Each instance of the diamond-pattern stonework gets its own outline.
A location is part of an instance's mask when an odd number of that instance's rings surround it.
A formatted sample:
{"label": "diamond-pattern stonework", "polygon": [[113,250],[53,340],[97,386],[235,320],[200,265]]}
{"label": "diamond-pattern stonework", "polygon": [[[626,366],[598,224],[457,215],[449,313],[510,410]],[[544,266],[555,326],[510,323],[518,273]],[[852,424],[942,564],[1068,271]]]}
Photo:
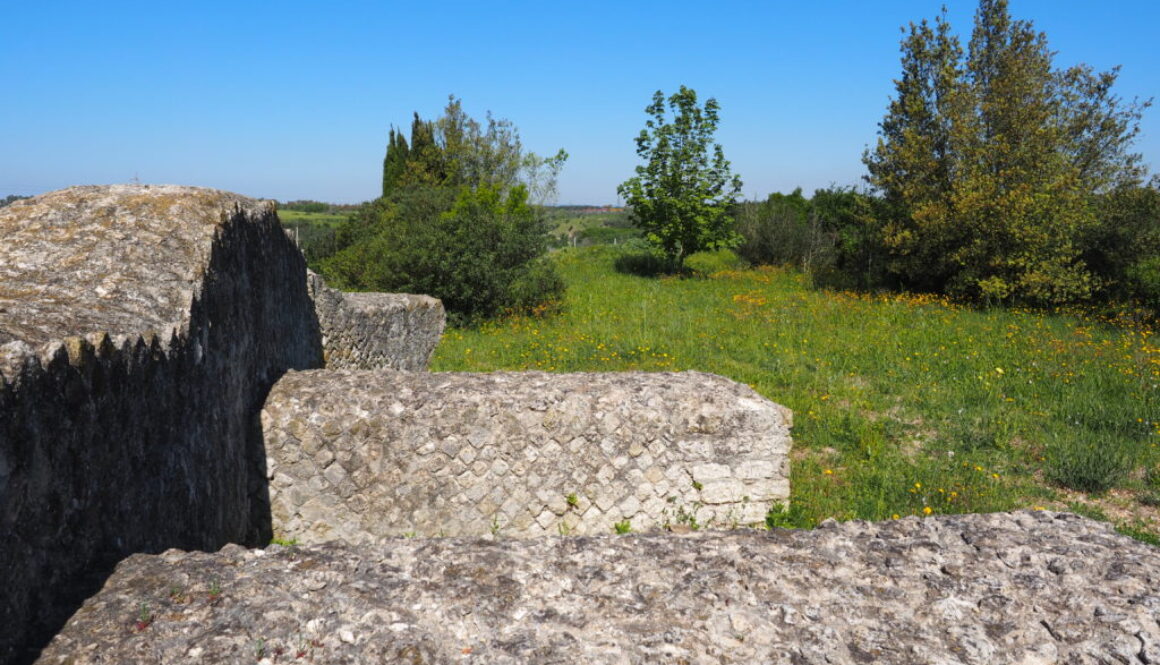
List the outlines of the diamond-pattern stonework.
{"label": "diamond-pattern stonework", "polygon": [[611,533],[617,523],[629,522],[634,531],[693,521],[707,527],[730,527],[761,522],[772,504],[787,501],[790,412],[731,380],[701,372],[596,374],[498,373],[491,374],[417,373],[391,371],[321,370],[287,373],[271,391],[262,415],[275,535],[307,543],[338,539],[361,544],[401,535],[423,536],[588,534]]}

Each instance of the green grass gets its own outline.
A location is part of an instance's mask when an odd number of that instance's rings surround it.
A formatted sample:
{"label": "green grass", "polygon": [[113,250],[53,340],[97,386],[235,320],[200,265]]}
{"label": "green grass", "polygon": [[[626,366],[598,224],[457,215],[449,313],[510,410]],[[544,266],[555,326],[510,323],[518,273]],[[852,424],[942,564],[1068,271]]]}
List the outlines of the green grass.
{"label": "green grass", "polygon": [[772,524],[809,527],[824,519],[887,519],[897,516],[1036,508],[1066,509],[1079,489],[1093,506],[1114,499],[1135,533],[1159,532],[1155,506],[1149,506],[1160,465],[1160,349],[1150,329],[1117,326],[1069,316],[1014,310],[979,311],[929,296],[818,291],[810,288],[805,275],[767,268],[718,273],[709,279],[644,278],[614,272],[615,247],[557,251],[554,257],[570,288],[559,316],[511,318],[473,330],[448,329],[433,359],[432,370],[661,371],[695,369],[724,375],[795,411],[791,509],[774,517]]}
{"label": "green grass", "polygon": [[291,228],[297,225],[328,226],[333,227],[345,221],[350,216],[346,213],[318,213],[289,210],[279,210],[278,215],[284,227]]}

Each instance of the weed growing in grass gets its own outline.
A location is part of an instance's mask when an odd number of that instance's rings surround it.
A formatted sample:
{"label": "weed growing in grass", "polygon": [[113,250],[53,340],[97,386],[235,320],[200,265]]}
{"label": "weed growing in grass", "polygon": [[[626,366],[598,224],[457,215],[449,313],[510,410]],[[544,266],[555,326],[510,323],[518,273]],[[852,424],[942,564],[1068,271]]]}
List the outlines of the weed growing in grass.
{"label": "weed growing in grass", "polygon": [[[1160,466],[1160,344],[1153,329],[1140,321],[1119,325],[1069,314],[1049,314],[1025,310],[973,310],[937,296],[813,290],[803,274],[778,268],[721,271],[706,279],[640,277],[613,269],[622,252],[610,246],[558,251],[553,259],[569,287],[559,316],[519,316],[471,330],[449,328],[432,361],[432,370],[662,371],[701,370],[728,376],[795,411],[791,507],[794,525],[811,526],[824,519],[887,519],[898,516],[1046,507],[1064,508],[1054,495],[1059,485],[1092,492],[1105,485],[1145,493],[1138,469]],[[1139,528],[1160,532],[1160,525],[1148,523]]]}

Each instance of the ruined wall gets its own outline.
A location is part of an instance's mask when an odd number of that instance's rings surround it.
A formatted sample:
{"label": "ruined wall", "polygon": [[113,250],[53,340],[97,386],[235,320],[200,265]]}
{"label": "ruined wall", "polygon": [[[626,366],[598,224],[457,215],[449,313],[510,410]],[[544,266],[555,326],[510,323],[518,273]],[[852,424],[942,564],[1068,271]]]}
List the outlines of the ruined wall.
{"label": "ruined wall", "polygon": [[87,602],[43,655],[44,665],[264,662],[359,663],[674,663],[836,665],[857,664],[1160,663],[1160,549],[1117,535],[1109,525],[1067,514],[1023,512],[824,524],[814,531],[711,532],[532,539],[401,539],[370,548],[330,545],[246,551],[232,546],[216,554],[175,552],[127,559],[100,594]]}
{"label": "ruined wall", "polygon": [[789,412],[741,385],[717,376],[695,372],[598,374],[502,373],[486,374],[324,371],[290,372],[272,390],[262,415],[274,530],[279,537],[309,543],[335,539],[363,543],[405,534],[424,536],[482,535],[492,532],[508,536],[609,533],[622,521],[639,530],[670,524],[729,526],[762,522],[772,503],[788,500]]}
{"label": "ruined wall", "polygon": [[440,300],[424,295],[373,293],[348,293],[329,288],[318,274],[308,272],[308,284],[321,330],[326,367],[337,369],[368,369],[385,368],[415,371],[425,370],[444,329],[445,314]]}
{"label": "ruined wall", "polygon": [[27,646],[47,638],[111,565],[131,552],[155,552],[168,548],[215,549],[228,542],[259,544],[269,540],[269,517],[257,415],[269,386],[288,368],[320,367],[321,347],[301,256],[279,227],[272,205],[217,191],[185,187],[115,186],[62,189],[0,210],[0,476],[0,662],[19,662]]}

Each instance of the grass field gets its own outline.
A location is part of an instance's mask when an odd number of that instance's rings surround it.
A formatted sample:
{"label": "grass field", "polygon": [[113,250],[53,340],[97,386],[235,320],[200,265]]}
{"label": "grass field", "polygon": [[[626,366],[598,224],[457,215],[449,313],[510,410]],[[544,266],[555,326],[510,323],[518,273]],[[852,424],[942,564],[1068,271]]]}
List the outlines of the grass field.
{"label": "grass field", "polygon": [[928,296],[815,291],[803,275],[772,267],[721,273],[707,279],[643,278],[614,272],[615,247],[594,247],[556,252],[555,259],[570,288],[560,314],[509,319],[474,330],[448,329],[433,359],[432,370],[662,371],[694,369],[718,373],[746,384],[795,412],[791,510],[769,518],[776,525],[810,527],[824,519],[891,519],[899,516],[1035,508],[1072,510],[1111,521],[1128,534],[1160,545],[1160,344],[1152,330],[1068,316],[1006,310],[980,311]]}

